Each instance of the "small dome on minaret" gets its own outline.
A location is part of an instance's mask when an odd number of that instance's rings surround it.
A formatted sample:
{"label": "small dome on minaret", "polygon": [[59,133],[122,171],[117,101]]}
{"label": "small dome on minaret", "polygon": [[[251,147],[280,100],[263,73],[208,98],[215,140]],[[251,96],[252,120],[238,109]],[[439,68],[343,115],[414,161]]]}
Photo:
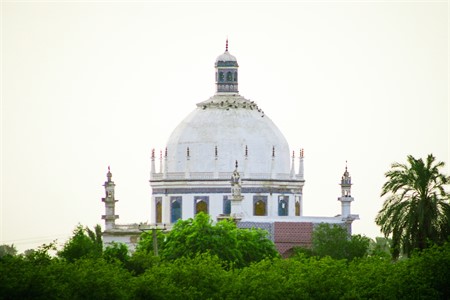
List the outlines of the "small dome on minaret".
{"label": "small dome on minaret", "polygon": [[342,196],[345,197],[351,197],[351,186],[352,186],[350,173],[348,172],[347,167],[347,161],[346,164],[345,171],[341,179],[341,184]]}
{"label": "small dome on minaret", "polygon": [[341,181],[341,185],[351,185],[351,177],[347,169],[347,165],[346,165],[344,174],[343,175]]}
{"label": "small dome on minaret", "polygon": [[216,92],[219,93],[238,93],[238,65],[236,57],[235,57],[228,52],[228,40],[227,38],[225,52],[217,57],[215,64],[216,71],[215,76],[217,89]]}
{"label": "small dome on minaret", "polygon": [[237,61],[236,57],[230,54],[228,50],[228,38],[226,41],[226,45],[225,52],[219,56],[217,57],[215,65],[216,67],[220,66],[231,65],[238,67]]}

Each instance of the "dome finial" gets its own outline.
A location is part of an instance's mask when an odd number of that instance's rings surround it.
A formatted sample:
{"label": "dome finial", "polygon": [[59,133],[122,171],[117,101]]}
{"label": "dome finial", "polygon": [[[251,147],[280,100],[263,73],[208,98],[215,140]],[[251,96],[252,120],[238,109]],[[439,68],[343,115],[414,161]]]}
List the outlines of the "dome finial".
{"label": "dome finial", "polygon": [[226,52],[228,52],[228,38],[227,36],[226,43]]}
{"label": "dome finial", "polygon": [[110,170],[110,166],[108,166],[108,170],[107,177],[108,181],[106,182],[111,182],[111,180],[112,174]]}
{"label": "dome finial", "polygon": [[[347,159],[346,162],[345,171],[342,178],[344,179],[344,178],[348,180],[350,180],[350,175],[348,171],[347,164]],[[350,181],[349,182],[350,184]]]}

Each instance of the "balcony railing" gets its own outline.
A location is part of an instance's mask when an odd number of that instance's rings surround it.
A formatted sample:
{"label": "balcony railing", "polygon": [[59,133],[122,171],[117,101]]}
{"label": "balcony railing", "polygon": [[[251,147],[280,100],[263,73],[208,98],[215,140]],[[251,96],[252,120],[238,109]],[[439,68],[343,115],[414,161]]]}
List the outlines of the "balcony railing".
{"label": "balcony railing", "polygon": [[[179,172],[170,172],[166,174],[162,173],[155,173],[151,174],[151,181],[168,180],[187,180],[185,179],[194,180],[212,180],[210,179],[226,180],[230,179],[232,174],[231,172],[221,172],[217,173],[213,172],[193,172],[189,173]],[[293,179],[290,174],[282,173],[270,174],[272,173],[251,173],[247,174],[241,174],[243,181],[247,178],[254,179],[258,179],[265,180],[272,179],[283,180],[298,179],[298,175]]]}

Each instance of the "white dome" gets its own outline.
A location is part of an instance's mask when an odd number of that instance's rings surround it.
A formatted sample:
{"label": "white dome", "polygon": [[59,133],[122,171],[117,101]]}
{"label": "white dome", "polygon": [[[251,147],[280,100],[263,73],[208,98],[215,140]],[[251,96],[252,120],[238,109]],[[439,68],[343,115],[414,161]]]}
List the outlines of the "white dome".
{"label": "white dome", "polygon": [[216,61],[216,65],[219,61],[223,62],[227,62],[231,61],[233,62],[237,62],[237,59],[227,51],[224,52],[224,53],[217,57]]}
{"label": "white dome", "polygon": [[[217,94],[208,100],[198,104],[196,109],[192,112],[178,125],[169,138],[167,145],[167,172],[230,172],[234,170],[235,161],[239,161],[239,170],[249,177],[256,173],[263,178],[270,178],[270,173],[283,174],[290,174],[290,165],[289,146],[284,136],[274,123],[258,108],[256,104],[236,94]],[[188,153],[187,148],[189,148],[189,160],[187,159]],[[245,155],[247,147],[247,161]],[[217,160],[216,157],[216,146],[217,148]]]}

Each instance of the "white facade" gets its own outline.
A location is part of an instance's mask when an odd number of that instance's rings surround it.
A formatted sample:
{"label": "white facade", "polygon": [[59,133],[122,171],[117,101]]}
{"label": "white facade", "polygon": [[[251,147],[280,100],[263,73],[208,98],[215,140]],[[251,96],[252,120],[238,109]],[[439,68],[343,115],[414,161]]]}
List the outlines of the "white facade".
{"label": "white facade", "polygon": [[[334,217],[306,217],[302,215],[303,207],[302,191],[305,182],[304,178],[303,149],[295,157],[282,133],[256,103],[241,96],[238,92],[238,64],[236,58],[229,53],[227,41],[226,51],[216,59],[215,69],[216,94],[207,100],[197,104],[195,109],[176,127],[169,138],[165,149],[160,151],[158,158],[152,150],[150,177],[150,184],[152,191],[150,206],[150,224],[164,225],[168,228],[179,219],[193,218],[200,211],[208,213],[214,220],[230,216],[239,221],[242,227],[258,227],[267,229],[276,243],[276,233],[293,228],[307,228],[310,237],[314,224],[329,223],[346,225],[351,233],[351,222],[359,217],[350,213],[351,197],[351,179],[346,167],[341,183],[342,197],[338,198],[342,205],[341,214]],[[113,222],[119,217],[114,214],[114,199],[107,198],[109,192],[114,190],[114,183],[108,183],[112,177],[108,171],[108,180],[105,184],[107,196],[105,200],[105,241],[111,241],[117,236],[116,242],[125,240],[129,244],[139,232],[137,223],[131,226],[117,225]],[[289,241],[282,241],[279,251],[284,251],[293,244]]]}
{"label": "white facade", "polygon": [[236,162],[242,178],[242,208],[245,219],[268,219],[301,216],[303,179],[303,156],[299,161],[298,173],[296,171],[287,141],[281,132],[265,113],[253,102],[238,94],[237,59],[229,53],[227,48],[224,54],[218,57],[215,64],[217,93],[208,100],[198,103],[196,109],[187,116],[175,129],[168,140],[166,149],[162,151],[158,163],[153,150],[150,182],[152,189],[151,211],[150,222],[170,224],[179,219],[193,218],[198,211],[205,211],[214,218],[224,214],[229,216],[231,195],[230,179]]}

